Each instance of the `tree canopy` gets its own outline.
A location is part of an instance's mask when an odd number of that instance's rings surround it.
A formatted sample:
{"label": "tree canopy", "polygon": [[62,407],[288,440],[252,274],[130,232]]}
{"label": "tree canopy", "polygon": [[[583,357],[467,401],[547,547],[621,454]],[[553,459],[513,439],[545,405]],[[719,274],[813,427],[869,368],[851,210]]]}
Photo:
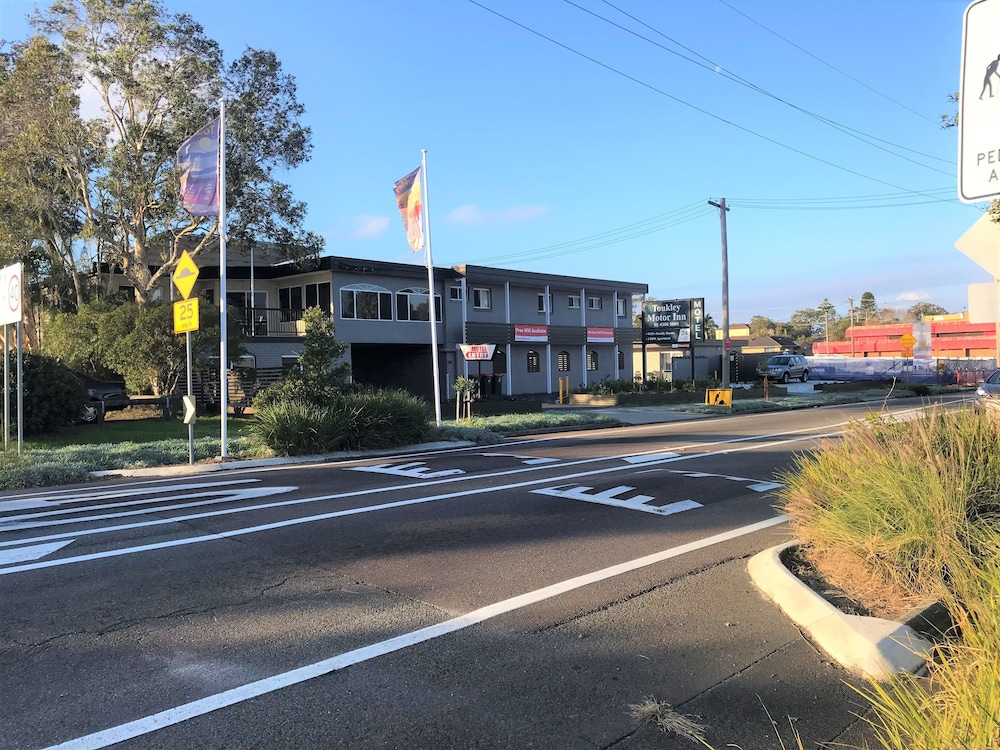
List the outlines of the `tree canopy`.
{"label": "tree canopy", "polygon": [[220,48],[189,15],[169,13],[159,0],[58,0],[31,19],[39,35],[11,46],[0,66],[0,250],[16,254],[41,236],[58,271],[73,279],[76,306],[85,302],[80,273],[84,252],[122,270],[140,303],[152,300],[152,289],[171,273],[184,248],[194,257],[217,243],[218,217],[192,217],[181,207],[175,157],[182,142],[219,115],[219,98],[226,101],[226,192],[228,236],[246,242],[269,242],[291,260],[314,255],[323,247],[321,238],[303,229],[306,207],[276,175],[309,159],[311,130],[300,123],[305,108],[298,102],[294,78],[284,73],[274,52],[249,48],[227,66]]}

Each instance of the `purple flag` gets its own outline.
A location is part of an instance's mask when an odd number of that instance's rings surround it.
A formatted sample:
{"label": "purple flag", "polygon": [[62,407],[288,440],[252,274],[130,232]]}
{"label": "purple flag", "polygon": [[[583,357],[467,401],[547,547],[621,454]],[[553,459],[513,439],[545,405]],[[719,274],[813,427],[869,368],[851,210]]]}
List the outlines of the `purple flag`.
{"label": "purple flag", "polygon": [[216,118],[184,142],[177,152],[177,166],[180,178],[180,190],[183,207],[194,216],[217,216],[219,212],[219,177],[218,173],[220,138],[220,119]]}

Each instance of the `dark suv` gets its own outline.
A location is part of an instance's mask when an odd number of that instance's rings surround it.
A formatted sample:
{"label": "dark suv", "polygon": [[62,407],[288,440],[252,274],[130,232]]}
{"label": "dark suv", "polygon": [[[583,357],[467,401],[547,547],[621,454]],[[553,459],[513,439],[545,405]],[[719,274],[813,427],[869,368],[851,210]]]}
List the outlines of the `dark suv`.
{"label": "dark suv", "polygon": [[787,384],[791,379],[800,379],[804,384],[808,379],[809,372],[807,362],[804,356],[792,354],[783,354],[770,357],[758,373],[764,377],[780,380],[780,382]]}
{"label": "dark suv", "polygon": [[97,420],[99,414],[110,411],[123,409],[132,404],[128,396],[123,382],[109,381],[102,381],[74,371],[73,375],[79,380],[88,393],[89,399],[80,418],[83,422],[92,422]]}

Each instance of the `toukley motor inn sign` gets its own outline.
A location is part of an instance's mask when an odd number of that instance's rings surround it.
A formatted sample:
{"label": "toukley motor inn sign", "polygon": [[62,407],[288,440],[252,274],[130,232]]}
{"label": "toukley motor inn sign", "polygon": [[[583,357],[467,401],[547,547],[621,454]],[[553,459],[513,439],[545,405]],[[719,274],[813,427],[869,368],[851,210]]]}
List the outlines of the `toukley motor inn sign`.
{"label": "toukley motor inn sign", "polygon": [[677,348],[687,348],[694,342],[704,341],[704,298],[660,301],[652,300],[644,302],[642,310],[642,334],[643,345],[652,344]]}

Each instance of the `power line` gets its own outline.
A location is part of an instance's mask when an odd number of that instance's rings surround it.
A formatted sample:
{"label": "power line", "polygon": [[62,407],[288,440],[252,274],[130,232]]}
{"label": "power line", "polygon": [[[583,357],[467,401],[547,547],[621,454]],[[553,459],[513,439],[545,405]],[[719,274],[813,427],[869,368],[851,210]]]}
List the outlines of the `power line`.
{"label": "power line", "polygon": [[925,158],[951,164],[952,160],[946,159],[921,152],[874,136],[813,112],[786,100],[732,72],[615,5],[609,0],[601,0],[607,5],[642,26],[705,61],[703,63],[681,54],[605,17],[579,5],[571,0],[564,0],[564,2],[614,27],[697,66],[723,77],[797,111],[846,135],[898,158],[942,174],[950,174],[897,153],[877,144],[882,143],[897,149],[909,152]]}
{"label": "power line", "polygon": [[[581,52],[486,6],[476,0],[467,0],[472,4],[567,51],[639,85],[709,117],[774,145],[846,173],[880,184],[917,195],[923,194],[889,182],[870,176],[816,156],[764,135],[688,102]],[[923,196],[937,201],[933,196]]]}
{"label": "power line", "polygon": [[940,124],[938,120],[929,117],[917,111],[879,91],[828,62],[788,39],[739,10],[725,0],[718,1],[756,25],[812,58],[866,89],[908,111],[936,125]]}

